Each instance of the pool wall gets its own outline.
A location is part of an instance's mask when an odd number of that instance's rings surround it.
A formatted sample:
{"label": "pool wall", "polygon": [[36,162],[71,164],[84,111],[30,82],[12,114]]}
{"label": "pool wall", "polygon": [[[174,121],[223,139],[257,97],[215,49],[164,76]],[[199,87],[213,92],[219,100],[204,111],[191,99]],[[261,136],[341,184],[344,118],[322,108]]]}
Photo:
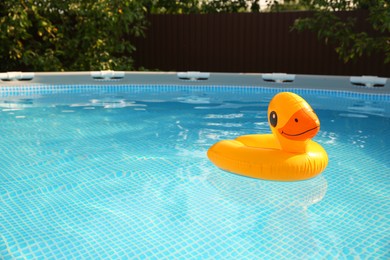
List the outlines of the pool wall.
{"label": "pool wall", "polygon": [[253,86],[264,87],[309,89],[339,91],[348,91],[360,93],[381,94],[390,94],[390,79],[381,77],[371,76],[332,76],[310,75],[300,75],[280,73],[251,74],[229,73],[189,72],[135,72],[113,71],[93,71],[89,72],[8,72],[0,73],[0,87],[7,86],[59,85],[169,85],[230,86]]}

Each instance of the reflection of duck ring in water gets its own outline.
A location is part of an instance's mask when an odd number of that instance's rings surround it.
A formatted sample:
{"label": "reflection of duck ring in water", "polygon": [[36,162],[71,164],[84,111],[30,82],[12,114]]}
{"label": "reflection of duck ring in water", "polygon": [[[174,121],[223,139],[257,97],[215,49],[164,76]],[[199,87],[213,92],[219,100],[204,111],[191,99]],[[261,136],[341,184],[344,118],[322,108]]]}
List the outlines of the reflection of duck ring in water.
{"label": "reflection of duck ring in water", "polygon": [[208,157],[215,165],[224,170],[246,176],[270,180],[287,181],[304,180],[314,177],[323,171],[326,167],[328,163],[328,157],[326,151],[317,143],[311,140],[318,132],[320,127],[320,123],[318,118],[308,103],[303,98],[293,93],[287,92],[283,92],[276,95],[271,101],[268,108],[268,121],[271,126],[272,134],[258,134],[241,136],[234,140],[223,140],[213,145],[208,151]]}

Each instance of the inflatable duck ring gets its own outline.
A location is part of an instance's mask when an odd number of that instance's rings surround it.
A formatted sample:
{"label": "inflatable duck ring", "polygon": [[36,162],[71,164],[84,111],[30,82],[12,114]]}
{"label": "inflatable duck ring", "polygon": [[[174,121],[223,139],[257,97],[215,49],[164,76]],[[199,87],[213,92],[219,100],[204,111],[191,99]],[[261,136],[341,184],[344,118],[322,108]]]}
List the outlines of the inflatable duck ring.
{"label": "inflatable duck ring", "polygon": [[318,132],[320,128],[320,123],[318,118],[308,103],[302,98],[294,93],[286,92],[281,92],[274,96],[270,102],[268,109],[268,119],[272,134],[258,134],[241,136],[233,140],[224,140],[215,144],[209,149],[207,154],[209,158],[215,165],[224,170],[234,173],[250,177],[269,180],[286,181],[292,181],[305,180],[316,176],[322,172],[326,167],[328,163],[328,157],[326,151],[317,143],[311,140]]}

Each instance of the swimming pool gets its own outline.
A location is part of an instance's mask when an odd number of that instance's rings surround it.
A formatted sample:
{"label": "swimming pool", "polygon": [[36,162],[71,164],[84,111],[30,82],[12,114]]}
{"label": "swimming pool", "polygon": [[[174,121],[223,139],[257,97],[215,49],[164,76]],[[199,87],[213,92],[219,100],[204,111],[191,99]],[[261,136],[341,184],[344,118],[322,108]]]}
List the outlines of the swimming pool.
{"label": "swimming pool", "polygon": [[[113,258],[156,259],[172,258],[177,259],[307,259],[388,258],[389,233],[390,113],[390,95],[385,93],[372,93],[360,88],[355,91],[333,91],[305,88],[291,88],[289,83],[271,87],[195,84],[111,84],[103,80],[95,84],[28,84],[20,81],[20,86],[3,85],[0,89],[0,184],[0,255],[4,258],[58,259],[69,258],[94,259]],[[329,165],[322,175],[307,181],[286,183],[265,181],[243,177],[222,171],[208,161],[206,151],[216,141],[253,133],[270,133],[265,112],[269,101],[275,93],[286,90],[295,92],[305,98],[315,110],[321,121],[321,130],[315,138],[329,153]]]}

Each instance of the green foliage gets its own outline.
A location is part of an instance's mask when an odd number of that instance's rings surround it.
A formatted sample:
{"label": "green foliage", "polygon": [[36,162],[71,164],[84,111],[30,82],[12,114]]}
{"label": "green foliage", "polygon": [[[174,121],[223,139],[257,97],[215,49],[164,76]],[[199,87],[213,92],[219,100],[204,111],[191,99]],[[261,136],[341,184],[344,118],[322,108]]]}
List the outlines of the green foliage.
{"label": "green foliage", "polygon": [[158,14],[181,14],[204,13],[226,13],[249,12],[256,12],[260,11],[260,0],[212,0],[208,1],[202,0],[190,0],[186,1],[170,0],[146,0],[145,7],[149,13]]}
{"label": "green foliage", "polygon": [[311,5],[312,0],[286,0],[282,1],[276,0],[267,0],[268,10],[271,12],[293,11],[298,11],[313,10],[314,6]]}
{"label": "green foliage", "polygon": [[131,69],[133,62],[130,55],[134,51],[134,47],[128,39],[132,36],[142,36],[145,25],[143,6],[136,1],[128,0],[58,0],[54,1],[40,0],[3,0],[0,4],[0,61],[0,71],[20,70],[43,71],[84,70],[115,69]]}
{"label": "green foliage", "polygon": [[157,14],[184,14],[199,13],[200,11],[200,1],[198,0],[179,1],[175,0],[145,0],[144,5],[148,13]]}
{"label": "green foliage", "polygon": [[246,12],[250,10],[251,11],[259,11],[259,1],[254,1],[238,0],[234,1],[228,0],[216,0],[212,1],[208,1],[203,3],[202,6],[202,12],[207,13],[214,13],[218,12],[229,13]]}
{"label": "green foliage", "polygon": [[[317,33],[318,38],[326,43],[336,46],[335,49],[341,59],[347,62],[358,59],[364,55],[370,55],[373,53],[378,53],[384,56],[384,63],[390,63],[390,1],[386,0],[340,0],[336,1],[318,0],[292,0],[288,2],[293,2],[298,5],[303,9],[316,11],[312,17],[297,19],[292,28],[298,31],[310,30]],[[353,10],[368,10],[368,15],[367,22],[370,28],[364,28],[358,26],[362,23],[353,18],[343,19],[339,16],[337,11],[350,11]]]}

